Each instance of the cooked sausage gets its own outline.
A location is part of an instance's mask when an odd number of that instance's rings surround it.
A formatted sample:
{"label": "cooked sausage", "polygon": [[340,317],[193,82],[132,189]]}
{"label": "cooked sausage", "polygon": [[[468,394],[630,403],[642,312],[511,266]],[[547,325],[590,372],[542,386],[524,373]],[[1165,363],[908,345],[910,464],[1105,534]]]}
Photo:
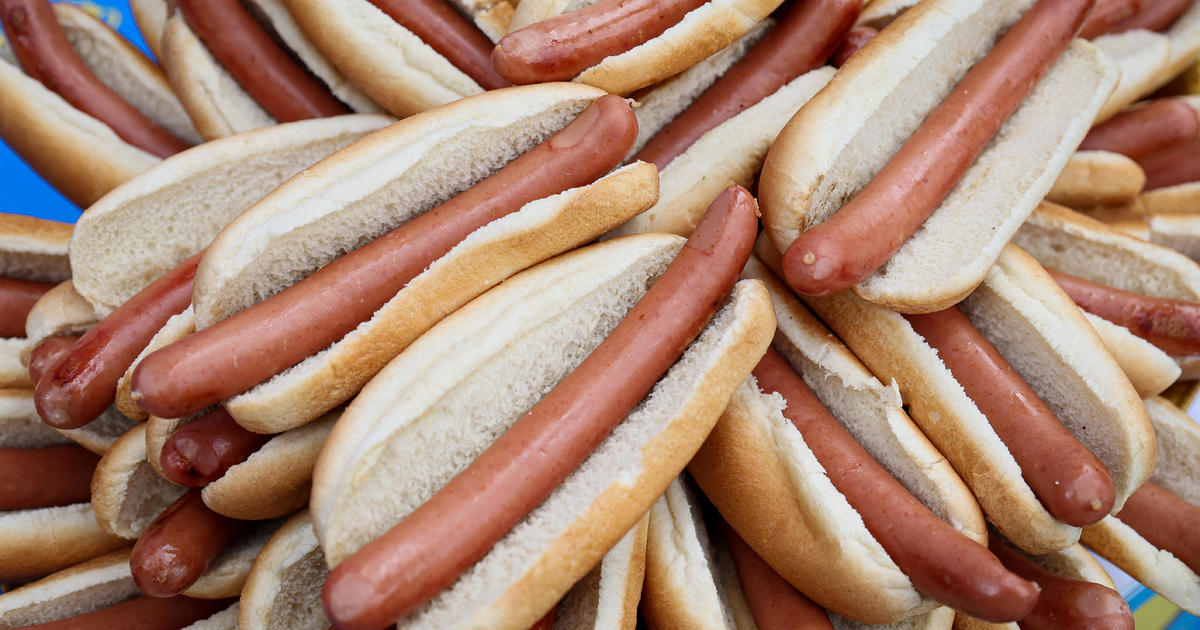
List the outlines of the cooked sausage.
{"label": "cooked sausage", "polygon": [[0,448],[0,511],[44,508],[90,502],[91,498],[91,483],[94,471],[99,461],[99,456],[79,446],[67,445],[43,448]]}
{"label": "cooked sausage", "polygon": [[492,42],[477,28],[456,11],[451,5],[443,0],[369,0],[377,7],[406,29],[410,31],[486,90],[498,89],[512,85],[495,71],[491,63]]}
{"label": "cooked sausage", "polygon": [[[752,248],[758,225],[754,198],[742,187],[731,186],[716,198],[675,260],[610,334],[582,363],[482,454],[435,495],[393,527],[333,569],[321,593],[329,620],[344,630],[379,629],[394,622],[449,585],[550,494],[628,414],[699,333],[733,285]],[[455,545],[445,545],[445,531],[455,531]]]}
{"label": "cooked sausage", "polygon": [[1143,29],[1153,31],[1163,31],[1173,24],[1176,19],[1192,4],[1192,0],[1142,0],[1138,11],[1129,17],[1116,24],[1109,32],[1118,33],[1136,29]]}
{"label": "cooked sausage", "polygon": [[118,381],[138,355],[172,315],[182,312],[190,304],[193,280],[200,256],[199,252],[154,281],[82,336],[72,349],[39,380],[35,393],[35,403],[39,414],[45,422],[59,429],[77,428],[94,420],[114,401]]}
{"label": "cooked sausage", "polygon": [[44,339],[35,346],[31,352],[28,368],[32,382],[36,385],[44,374],[48,371],[71,350],[78,341],[80,337],[70,336],[68,337],[52,337]]}
{"label": "cooked sausage", "polygon": [[9,337],[20,338],[25,337],[25,322],[32,307],[40,297],[52,288],[53,284],[43,283],[4,277],[0,277],[0,337]]}
{"label": "cooked sausage", "polygon": [[118,628],[122,630],[177,630],[198,621],[209,617],[232,605],[237,600],[231,599],[205,600],[179,596],[170,598],[140,597],[71,618],[26,627],[30,630],[112,630]]}
{"label": "cooked sausage", "polygon": [[1145,191],[1193,182],[1200,181],[1200,139],[1194,138],[1173,144],[1136,160],[1146,173],[1146,183],[1144,187]]}
{"label": "cooked sausage", "polygon": [[1170,355],[1185,356],[1200,354],[1200,303],[1185,300],[1147,296],[1098,284],[1051,269],[1046,269],[1067,295],[1082,309],[1116,324],[1123,326]]}
{"label": "cooked sausage", "polygon": [[864,25],[860,26],[856,26],[849,31],[831,58],[830,63],[834,66],[839,68],[845,64],[847,60],[880,32],[876,28]]}
{"label": "cooked sausage", "polygon": [[1180,141],[1196,138],[1200,131],[1200,120],[1195,109],[1179,99],[1166,98],[1154,100],[1142,107],[1125,111],[1094,127],[1080,145],[1079,150],[1101,150],[1123,154],[1134,159],[1146,156]]}
{"label": "cooked sausage", "polygon": [[1070,579],[1055,574],[1040,567],[994,534],[989,539],[989,548],[1008,569],[1021,576],[1037,583],[1041,589],[1039,600],[1033,611],[1017,623],[1022,630],[1134,630],[1134,621],[1129,605],[1119,593],[1102,585],[1083,580]]}
{"label": "cooked sausage", "polygon": [[70,44],[47,0],[0,0],[0,22],[18,60],[25,72],[61,96],[74,107],[103,122],[125,141],[159,157],[167,157],[188,148],[188,144],[153,122],[118,95],[94,75]]}
{"label": "cooked sausage", "polygon": [[786,250],[782,263],[787,281],[797,292],[819,296],[849,289],[880,267],[924,222],[943,201],[982,150],[1071,41],[1094,0],[1040,0],[998,42],[982,61],[975,65],[894,156],[854,198],[823,223],[801,234]]}
{"label": "cooked sausage", "polygon": [[1115,489],[1109,473],[1102,463],[1066,430],[1045,404],[996,349],[956,306],[934,313],[905,316],[914,329],[934,349],[969,397],[986,417],[996,434],[1004,443],[1021,469],[1023,478],[1050,514],[1069,525],[1082,526],[1093,524],[1109,514],[1115,502]]}
{"label": "cooked sausage", "polygon": [[389,233],[327,265],[296,285],[249,309],[147,356],[135,371],[132,386],[144,410],[161,417],[184,417],[244,391],[336,342],[368,318],[414,277],[472,232],[536,199],[596,180],[618,164],[636,138],[636,121],[626,100],[606,94],[554,136],[460,195]]}
{"label": "cooked sausage", "polygon": [[335,98],[324,84],[290,56],[237,0],[176,0],[176,5],[189,25],[221,64],[265,111],[281,123],[350,113],[349,108]]}
{"label": "cooked sausage", "polygon": [[862,0],[804,0],[793,5],[777,26],[702,94],[682,113],[657,133],[634,158],[653,163],[661,170],[706,132],[770,95],[795,78],[823,64],[861,13]]}
{"label": "cooked sausage", "polygon": [[1194,571],[1200,574],[1200,538],[1196,534],[1196,526],[1200,521],[1200,508],[1180,498],[1156,484],[1148,482],[1130,496],[1117,518],[1134,529],[1138,534],[1159,549],[1168,551]]}
{"label": "cooked sausage", "polygon": [[[1095,7],[1080,30],[1079,37],[1091,39],[1110,32],[1122,21],[1141,11],[1141,0],[1097,0]],[[1154,2],[1159,0],[1147,0]]]}
{"label": "cooked sausage", "polygon": [[152,597],[170,597],[180,594],[198,580],[212,562],[244,527],[246,522],[222,516],[212,511],[204,504],[199,490],[194,489],[189,491],[159,515],[133,547],[130,563],[134,582],[143,593]]}
{"label": "cooked sausage", "polygon": [[163,446],[160,460],[163,474],[170,482],[189,487],[202,487],[222,477],[229,468],[245,460],[274,436],[254,433],[241,427],[225,409],[219,407],[173,432]]}
{"label": "cooked sausage", "polygon": [[785,400],[784,416],[794,424],[836,488],[859,514],[868,530],[923,595],[980,619],[999,622],[1016,620],[1026,615],[1036,603],[1037,589],[1031,584],[1010,573],[981,545],[971,540],[932,513],[880,465],[829,412],[782,356],[771,348],[753,371],[763,392],[778,392]]}
{"label": "cooked sausage", "polygon": [[523,84],[570,80],[606,57],[619,54],[656,37],[683,19],[687,13],[705,4],[706,0],[600,0],[590,6],[530,25],[508,34],[499,41],[491,56],[492,65],[501,76],[515,84]]}
{"label": "cooked sausage", "polygon": [[732,556],[739,581],[757,627],[761,630],[788,630],[801,627],[806,630],[834,630],[826,611],[804,595],[772,569],[727,523],[722,521],[724,536]]}

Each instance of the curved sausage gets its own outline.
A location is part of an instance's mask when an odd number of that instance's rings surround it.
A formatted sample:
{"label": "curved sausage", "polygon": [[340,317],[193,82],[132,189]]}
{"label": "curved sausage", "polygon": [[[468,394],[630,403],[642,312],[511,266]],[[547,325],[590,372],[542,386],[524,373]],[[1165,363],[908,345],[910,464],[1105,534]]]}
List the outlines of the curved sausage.
{"label": "curved sausage", "polygon": [[[1120,22],[1138,13],[1141,9],[1141,0],[1097,0],[1095,7],[1080,30],[1079,37],[1089,40],[1112,31]],[[1153,2],[1159,0],[1147,0]]]}
{"label": "curved sausage", "polygon": [[36,385],[44,374],[48,371],[72,349],[78,341],[79,337],[50,337],[43,340],[36,345],[31,352],[28,368],[32,382]]}
{"label": "curved sausage", "polygon": [[864,25],[853,28],[848,32],[831,58],[830,63],[835,67],[841,67],[857,52],[879,33],[878,29]]}
{"label": "curved sausage", "polygon": [[448,3],[443,0],[369,0],[374,5],[406,29],[410,31],[487,91],[513,85],[498,74],[491,64],[492,42],[473,24],[469,22]]}
{"label": "curved sausage", "polygon": [[787,630],[798,628],[809,630],[834,630],[826,611],[804,595],[772,569],[733,529],[727,522],[722,521],[724,535],[734,562],[736,572],[756,625],[761,630]]}
{"label": "curved sausage", "polygon": [[267,112],[279,122],[288,122],[350,113],[349,108],[334,97],[327,87],[289,55],[246,10],[238,0],[176,0],[176,4],[188,24],[218,61]]}
{"label": "curved sausage", "polygon": [[708,0],[600,0],[590,6],[530,25],[508,34],[499,41],[491,56],[492,65],[501,76],[515,84],[523,84],[570,80],[607,57],[627,51],[659,35],[683,19],[686,14],[704,4]]}
{"label": "curved sausage", "polygon": [[857,19],[862,9],[862,0],[804,0],[794,5],[773,29],[740,60],[706,90],[682,113],[657,133],[634,158],[653,163],[661,170],[705,133],[773,93],[796,77],[822,65]]}
{"label": "curved sausage", "polygon": [[[329,620],[344,630],[379,629],[394,622],[448,586],[549,495],[633,409],[699,333],[733,285],[752,248],[758,225],[755,200],[741,187],[731,186],[716,198],[675,260],[610,334],[583,362],[463,471],[407,517],[333,569],[321,592]],[[456,544],[446,545],[443,534],[454,531]]]}
{"label": "curved sausage", "polygon": [[194,489],[189,491],[159,515],[133,547],[130,563],[134,582],[143,593],[151,597],[172,597],[184,591],[199,579],[211,563],[244,527],[247,523],[216,514],[203,503],[200,491]]}
{"label": "curved sausage", "polygon": [[416,276],[477,228],[521,208],[527,202],[594,181],[619,163],[636,138],[636,120],[628,103],[619,97],[606,94],[560,132],[473,187],[441,205],[335,261],[269,299],[226,320],[146,356],[135,371],[132,386],[144,410],[161,417],[184,417],[242,392],[336,342],[368,318]]}
{"label": "curved sausage", "polygon": [[884,264],[939,206],[983,149],[1070,42],[1094,0],[1040,0],[998,42],[982,61],[975,65],[894,156],[854,198],[823,223],[801,234],[787,249],[782,262],[786,280],[798,292],[810,295],[824,295],[849,289]]}
{"label": "curved sausage", "polygon": [[186,487],[202,487],[222,477],[229,468],[244,461],[270,439],[272,435],[254,433],[242,428],[224,408],[219,407],[175,431],[165,442],[160,458],[162,471],[167,480]]}
{"label": "curved sausage", "polygon": [[37,300],[56,285],[12,278],[0,277],[0,337],[21,338],[26,337],[25,324],[28,314]]}
{"label": "curved sausage", "polygon": [[0,511],[44,508],[91,502],[91,478],[99,461],[99,456],[79,446],[68,445],[43,448],[0,448]]}
{"label": "curved sausage", "polygon": [[73,106],[106,124],[123,140],[163,159],[191,146],[150,120],[101,81],[89,70],[67,39],[47,0],[0,0],[0,21],[16,56],[25,72],[61,96]]}
{"label": "curved sausage", "polygon": [[921,594],[980,619],[999,622],[1020,619],[1032,609],[1037,599],[1037,588],[1008,571],[981,545],[969,539],[932,513],[880,465],[829,412],[802,379],[778,353],[770,348],[753,372],[763,392],[779,392],[787,402],[784,414],[797,428],[836,488],[859,514],[867,528]]}
{"label": "curved sausage", "polygon": [[1074,526],[1088,526],[1108,515],[1115,502],[1115,489],[1108,471],[1100,461],[1066,430],[1045,404],[996,349],[956,306],[934,313],[905,316],[914,329],[934,349],[968,396],[985,416],[1021,469],[1023,478],[1040,501],[1055,518]]}
{"label": "curved sausage", "polygon": [[1136,160],[1146,173],[1145,191],[1177,185],[1200,181],[1200,139],[1191,139],[1173,144]]}
{"label": "curved sausage", "polygon": [[1142,29],[1161,32],[1165,30],[1192,4],[1192,0],[1142,0],[1138,12],[1116,24],[1109,32],[1118,33],[1136,29]]}
{"label": "curved sausage", "polygon": [[1116,517],[1132,528],[1141,536],[1156,547],[1168,551],[1194,571],[1200,574],[1200,538],[1196,534],[1196,527],[1200,520],[1200,507],[1193,505],[1155,484],[1148,482],[1131,495]]}
{"label": "curved sausage", "polygon": [[73,348],[39,380],[35,393],[35,403],[39,414],[46,423],[60,429],[78,428],[99,417],[115,399],[118,381],[143,349],[171,316],[183,311],[191,302],[192,284],[201,252],[194,255],[147,286],[82,336]]}
{"label": "curved sausage", "polygon": [[1068,296],[1082,309],[1128,329],[1168,354],[1175,356],[1186,356],[1200,354],[1200,303],[1176,299],[1151,297],[1098,284],[1047,268],[1049,273]]}
{"label": "curved sausage", "polygon": [[112,630],[118,628],[122,630],[177,630],[200,620],[205,619],[232,605],[236,599],[207,600],[180,596],[169,598],[155,598],[143,596],[72,618],[26,627],[30,630]]}
{"label": "curved sausage", "polygon": [[1037,604],[1030,614],[1019,621],[1019,627],[1023,630],[1061,630],[1065,628],[1079,630],[1134,630],[1134,620],[1129,605],[1119,593],[1102,585],[1083,580],[1068,579],[1041,568],[995,535],[989,535],[989,549],[1008,569],[1029,580],[1036,582],[1042,590]]}
{"label": "curved sausage", "polygon": [[1180,141],[1196,138],[1200,131],[1200,117],[1194,109],[1178,98],[1155,99],[1145,106],[1123,112],[1094,127],[1084,139],[1079,150],[1101,150],[1123,154],[1134,159],[1146,156]]}

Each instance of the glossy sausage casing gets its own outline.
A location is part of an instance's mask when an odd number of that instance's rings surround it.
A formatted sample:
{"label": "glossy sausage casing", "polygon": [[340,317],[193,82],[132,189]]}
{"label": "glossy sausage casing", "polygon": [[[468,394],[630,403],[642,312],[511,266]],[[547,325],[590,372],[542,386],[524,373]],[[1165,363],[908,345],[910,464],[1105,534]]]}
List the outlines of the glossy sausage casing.
{"label": "glossy sausage casing", "polygon": [[25,337],[25,324],[28,314],[37,300],[55,285],[4,277],[0,277],[0,337],[9,337],[16,338]]}
{"label": "glossy sausage casing", "polygon": [[160,461],[163,474],[170,482],[189,487],[202,487],[222,477],[229,468],[244,461],[274,436],[254,433],[241,427],[225,409],[219,407],[174,431],[166,441],[162,449]]}
{"label": "glossy sausage casing", "polygon": [[444,0],[369,0],[374,5],[406,29],[410,31],[486,90],[508,87],[512,84],[499,75],[491,65],[492,43],[479,29],[469,22]]}
{"label": "glossy sausage casing", "polygon": [[1145,157],[1178,142],[1195,138],[1200,134],[1200,120],[1195,109],[1180,99],[1166,98],[1154,100],[1143,106],[1123,112],[1094,127],[1084,139],[1079,150],[1103,150],[1122,154],[1134,159]]}
{"label": "glossy sausage casing", "polygon": [[834,630],[826,611],[804,595],[772,569],[727,523],[722,521],[723,533],[733,559],[739,581],[758,630],[790,630],[796,628],[807,630]]}
{"label": "glossy sausage casing", "polygon": [[94,471],[99,461],[99,456],[79,446],[68,445],[43,448],[0,448],[0,511],[43,508],[90,502],[91,498],[91,483]]}
{"label": "glossy sausage casing", "polygon": [[1144,187],[1146,191],[1183,184],[1200,181],[1200,139],[1194,138],[1172,144],[1160,150],[1136,159],[1146,173],[1146,183]]}
{"label": "glossy sausage casing", "polygon": [[199,490],[190,490],[158,516],[133,547],[130,563],[134,582],[143,593],[152,597],[170,597],[180,594],[198,580],[212,562],[244,527],[245,522],[218,515],[204,504]]}
{"label": "glossy sausage casing", "polygon": [[1170,552],[1195,572],[1200,575],[1200,538],[1195,531],[1200,523],[1200,508],[1180,498],[1156,484],[1148,482],[1132,494],[1117,516],[1120,520],[1134,529],[1141,536],[1156,547]]}
{"label": "glossy sausage casing", "polygon": [[75,345],[80,337],[49,337],[39,342],[32,350],[28,367],[31,380],[35,385],[40,381],[41,377],[62,359]]}
{"label": "glossy sausage casing", "polygon": [[830,60],[831,65],[839,68],[880,32],[876,28],[864,25],[853,27],[846,35]]}
{"label": "glossy sausage casing", "polygon": [[[753,246],[758,224],[754,199],[741,187],[731,186],[714,200],[689,239],[669,267],[607,337],[583,362],[461,473],[402,521],[334,568],[323,588],[323,599],[329,620],[344,630],[379,629],[393,623],[443,589],[480,558],[552,492],[632,410],[700,332],[733,285]],[[444,534],[455,531],[455,543],[446,545]]]}
{"label": "glossy sausage casing", "polygon": [[[1108,33],[1124,20],[1138,13],[1141,9],[1142,0],[1097,0],[1095,7],[1081,28],[1079,37],[1089,39]],[[1156,2],[1160,0],[1145,0],[1151,2]]]}

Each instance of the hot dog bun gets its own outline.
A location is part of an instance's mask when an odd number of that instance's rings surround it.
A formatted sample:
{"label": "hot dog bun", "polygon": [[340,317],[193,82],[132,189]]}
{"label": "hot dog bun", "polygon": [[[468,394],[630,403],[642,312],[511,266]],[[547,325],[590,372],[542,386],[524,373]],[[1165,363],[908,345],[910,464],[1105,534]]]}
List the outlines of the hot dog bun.
{"label": "hot dog bun", "polygon": [[1122,70],[1123,76],[1118,87],[1097,116],[1097,120],[1103,120],[1168,83],[1194,63],[1200,52],[1200,4],[1194,3],[1161,34],[1143,29],[1138,29],[1115,35],[1106,35],[1095,39],[1096,43],[1104,52],[1117,60]]}
{"label": "hot dog bun", "polygon": [[[69,266],[65,266],[67,245],[71,232],[71,225],[21,215],[0,213],[0,278],[43,283],[61,282],[70,277]],[[23,364],[37,339],[31,339],[26,335],[0,338],[0,388],[26,388],[32,386],[27,369]],[[35,321],[40,321],[41,315],[34,315]]]}
{"label": "hot dog bun", "polygon": [[[824,220],[878,171],[974,62],[986,54],[998,33],[1016,20],[1031,3],[1023,2],[925,2],[907,11],[853,57],[824,91],[806,104],[781,133],[764,163],[760,187],[765,226],[777,250],[783,251],[803,231]],[[929,312],[955,303],[977,285],[1006,242],[1051,185],[1117,78],[1114,66],[1089,44],[1076,41],[1051,69],[931,217],[880,270],[857,285],[855,291],[875,302],[909,312]]]}

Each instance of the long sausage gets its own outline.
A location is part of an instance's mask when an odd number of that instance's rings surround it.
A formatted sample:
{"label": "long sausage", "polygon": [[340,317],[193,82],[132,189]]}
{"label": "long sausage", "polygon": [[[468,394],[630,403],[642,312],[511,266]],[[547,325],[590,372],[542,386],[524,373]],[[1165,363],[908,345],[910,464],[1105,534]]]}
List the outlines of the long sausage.
{"label": "long sausage", "polygon": [[79,337],[69,336],[67,337],[52,337],[44,339],[36,345],[31,352],[28,368],[31,380],[35,385],[40,381],[41,377],[55,365],[78,343]]}
{"label": "long sausage", "polygon": [[1180,498],[1156,484],[1148,482],[1131,495],[1117,517],[1154,546],[1170,552],[1195,572],[1200,573],[1200,538],[1196,534],[1196,527],[1200,520],[1200,508]]}
{"label": "long sausage", "polygon": [[877,29],[864,25],[853,27],[846,35],[841,43],[830,59],[830,64],[839,68],[845,64],[849,59],[879,33]]}
{"label": "long sausage", "polygon": [[862,0],[804,0],[794,5],[771,32],[704,92],[682,113],[657,133],[634,158],[653,163],[661,170],[706,132],[770,95],[795,78],[823,64],[838,46],[843,36],[854,24],[862,10]]}
{"label": "long sausage", "polygon": [[4,277],[0,277],[0,337],[25,337],[25,324],[28,314],[37,300],[55,285],[51,284]]}
{"label": "long sausage", "polygon": [[739,582],[757,626],[761,630],[788,630],[796,628],[807,630],[833,630],[833,626],[825,610],[807,597],[779,575],[739,536],[727,522],[722,521],[724,536],[733,559]]}
{"label": "long sausage", "polygon": [[1115,489],[1109,473],[1102,463],[1066,430],[1045,404],[996,349],[956,306],[934,313],[905,316],[914,329],[934,349],[968,396],[985,416],[1021,468],[1023,478],[1053,517],[1071,525],[1082,526],[1093,524],[1109,514],[1115,502]]}
{"label": "long sausage", "polygon": [[237,0],[177,0],[176,4],[187,22],[218,61],[256,101],[280,123],[351,113],[349,108],[332,96],[328,88],[291,57],[266,31]]}
{"label": "long sausage", "polygon": [[1177,299],[1151,297],[1098,284],[1051,269],[1046,269],[1067,295],[1082,309],[1128,329],[1170,355],[1185,356],[1200,354],[1200,303]]}
{"label": "long sausage", "polygon": [[1034,563],[995,535],[990,535],[989,548],[1009,570],[1038,584],[1042,591],[1038,603],[1030,614],[1018,622],[1021,630],[1059,630],[1068,629],[1091,630],[1134,630],[1134,620],[1129,605],[1119,593],[1110,588],[1084,580],[1068,579],[1046,570]]}
{"label": "long sausage", "polygon": [[168,157],[191,146],[150,120],[101,81],[91,72],[71,45],[56,18],[47,0],[0,0],[0,21],[16,56],[25,72],[61,96],[74,107],[103,122],[125,141],[159,157]]}
{"label": "long sausage", "polygon": [[245,526],[246,522],[229,518],[215,513],[204,504],[199,490],[194,489],[189,491],[158,516],[133,547],[130,563],[134,582],[143,593],[152,597],[170,597],[180,594],[199,579],[211,563]]}
{"label": "long sausage", "polygon": [[202,487],[220,478],[230,467],[244,461],[270,439],[271,435],[253,433],[241,427],[225,409],[219,407],[214,410],[178,429],[165,442],[160,458],[162,471],[168,480],[179,485],[190,487]]}
{"label": "long sausage", "polygon": [[1134,159],[1146,156],[1180,141],[1196,138],[1200,131],[1200,118],[1195,109],[1179,99],[1166,98],[1153,100],[1145,106],[1123,112],[1094,127],[1084,139],[1079,150],[1103,150],[1122,154]]}
{"label": "long sausage", "polygon": [[[1089,39],[1108,33],[1124,20],[1138,13],[1141,9],[1141,0],[1097,0],[1095,7],[1080,30],[1079,37]],[[1147,0],[1154,3],[1160,0]]]}
{"label": "long sausage", "polygon": [[26,627],[30,630],[112,630],[118,628],[122,630],[177,630],[202,619],[208,618],[233,604],[237,600],[231,599],[208,600],[179,596],[170,598],[140,597],[75,617]]}
{"label": "long sausage", "polygon": [[1146,191],[1182,184],[1200,181],[1200,139],[1195,138],[1173,144],[1136,160],[1146,173],[1146,183],[1144,187]]}
{"label": "long sausage", "polygon": [[527,26],[507,35],[499,41],[491,56],[492,65],[500,75],[515,84],[524,84],[569,80],[609,56],[619,54],[656,37],[683,19],[686,14],[704,4],[708,0],[601,0],[593,5]]}
{"label": "long sausage", "polygon": [[414,277],[472,232],[536,199],[596,180],[618,164],[636,138],[636,120],[626,100],[608,94],[598,100],[567,127],[488,178],[449,201],[318,270],[309,277],[265,301],[226,320],[148,355],[134,372],[133,388],[144,410],[161,417],[182,417],[206,408],[243,391],[336,342],[368,318]]}
{"label": "long sausage", "polygon": [[[758,225],[755,200],[745,189],[732,185],[715,199],[674,261],[610,334],[581,364],[481,455],[422,506],[336,567],[325,583],[322,595],[329,620],[344,630],[378,629],[393,623],[449,585],[550,494],[628,414],[699,333],[733,285],[752,248]],[[444,533],[455,531],[455,545],[445,544]]]}
{"label": "long sausage", "polygon": [[399,24],[414,34],[476,82],[486,91],[511,86],[510,82],[499,75],[491,65],[492,41],[444,0],[369,0],[373,4]]}
{"label": "long sausage", "polygon": [[778,353],[770,349],[753,372],[762,391],[780,393],[787,403],[783,413],[796,427],[827,473],[830,480],[862,518],[864,524],[918,591],[924,595],[980,619],[999,622],[1020,619],[1032,609],[1037,599],[1037,588],[1008,571],[985,548],[966,537],[932,513],[879,464],[828,411],[807,385]]}
{"label": "long sausage", "polygon": [[1151,31],[1162,31],[1166,29],[1192,4],[1192,0],[1142,0],[1139,10],[1129,17],[1115,25],[1109,32],[1118,33],[1136,29],[1143,29]]}
{"label": "long sausage", "polygon": [[801,234],[788,248],[782,259],[786,280],[798,293],[823,295],[849,289],[884,264],[938,207],[983,149],[1071,41],[1094,0],[1040,0],[999,41],[983,60],[973,67],[949,95],[873,179],[854,198],[823,223]]}
{"label": "long sausage", "polygon": [[183,311],[190,304],[194,276],[201,253],[197,253],[147,286],[82,336],[72,349],[38,381],[35,393],[35,403],[39,414],[46,423],[60,429],[78,428],[99,417],[115,399],[118,381],[143,349],[171,316]]}
{"label": "long sausage", "polygon": [[0,448],[0,511],[44,508],[90,502],[91,498],[91,483],[94,471],[99,461],[99,456],[79,446],[68,445],[43,448]]}

